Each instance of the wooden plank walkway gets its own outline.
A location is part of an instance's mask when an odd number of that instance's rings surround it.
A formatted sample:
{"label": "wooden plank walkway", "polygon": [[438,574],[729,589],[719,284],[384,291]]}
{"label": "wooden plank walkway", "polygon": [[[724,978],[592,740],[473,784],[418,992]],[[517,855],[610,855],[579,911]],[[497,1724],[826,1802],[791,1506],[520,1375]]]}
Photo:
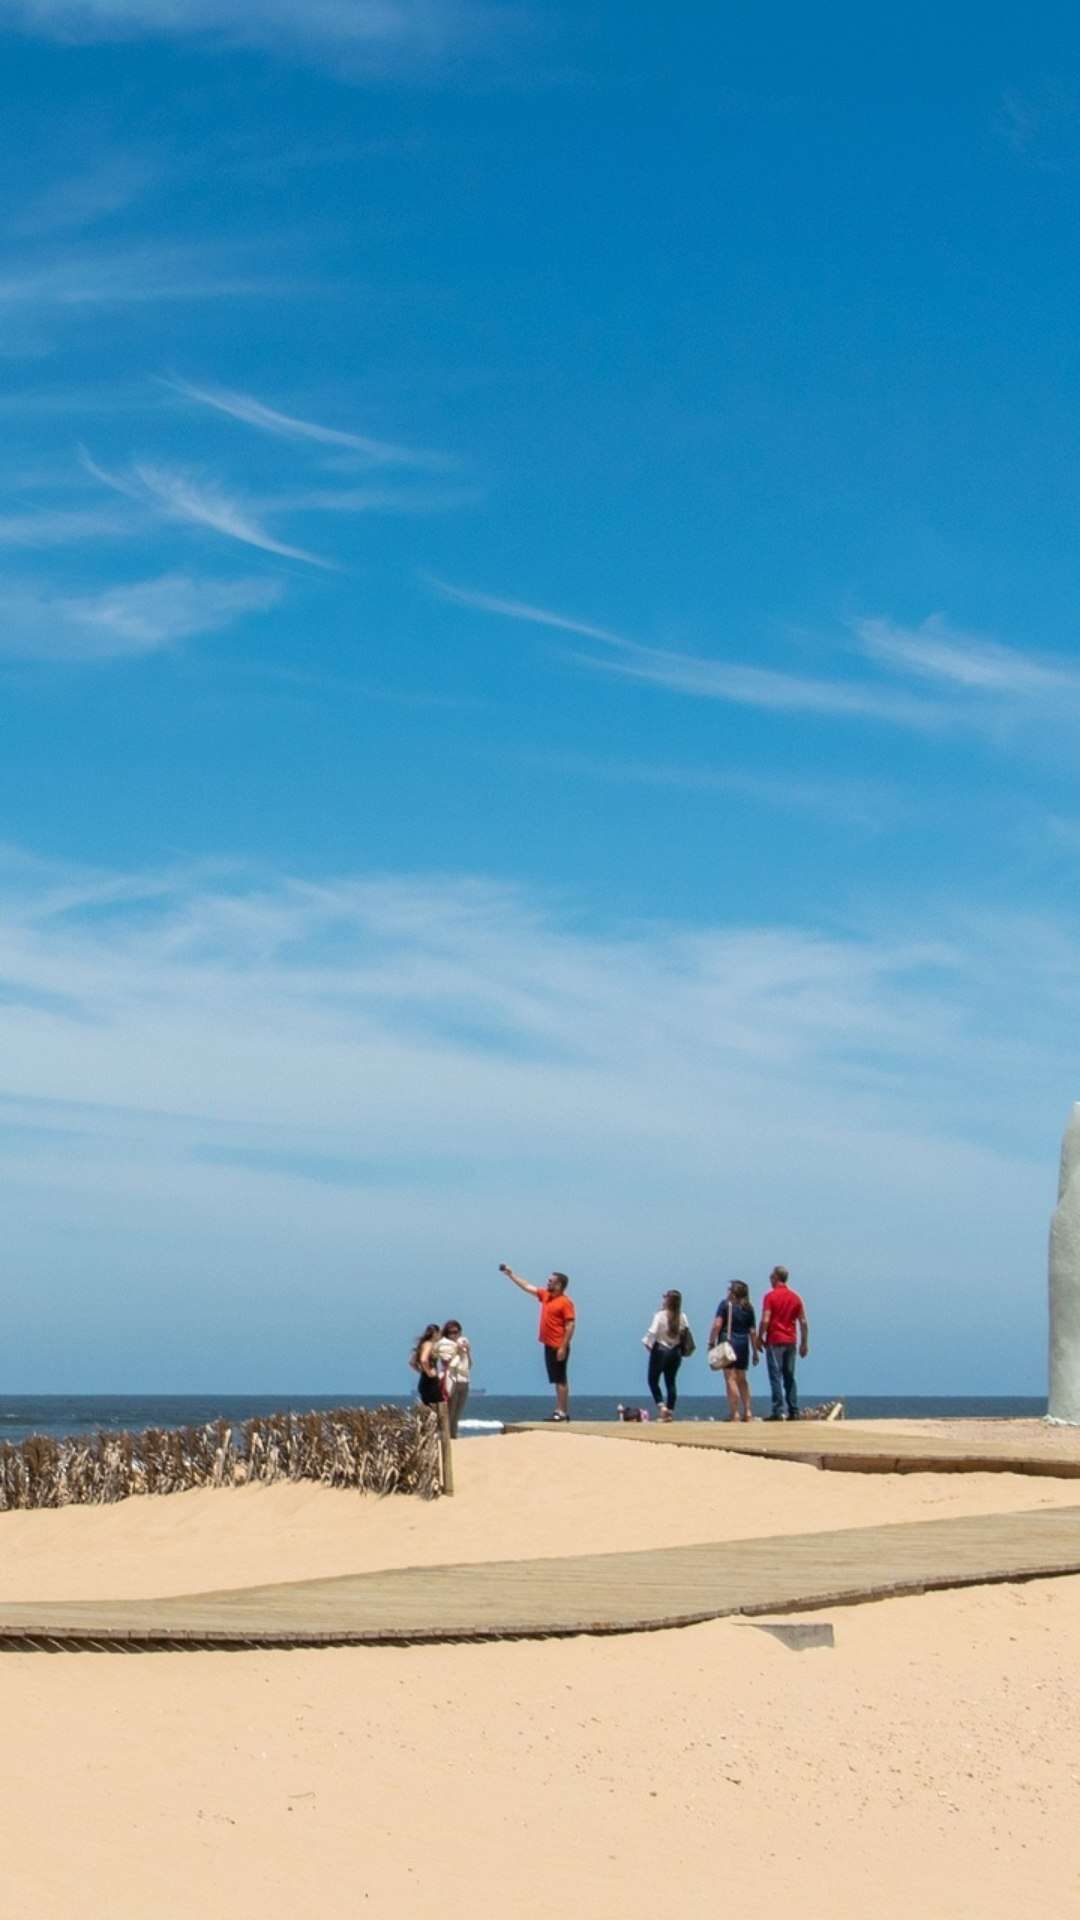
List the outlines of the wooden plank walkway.
{"label": "wooden plank walkway", "polygon": [[397,1570],[183,1597],[105,1602],[0,1603],[0,1650],[130,1651],[392,1645],[621,1633],[677,1627],[729,1616],[803,1611],[955,1587],[1080,1573],[1080,1507],[961,1518],[649,1551]]}
{"label": "wooden plank walkway", "polygon": [[871,1473],[935,1472],[1006,1472],[1054,1478],[1080,1478],[1080,1429],[1039,1429],[1032,1438],[1011,1435],[1007,1422],[993,1423],[1004,1429],[1000,1436],[980,1431],[960,1440],[935,1434],[892,1430],[884,1423],[768,1422],[759,1420],[743,1425],[720,1420],[673,1423],[572,1422],[565,1426],[550,1422],[508,1424],[505,1433],[543,1432],[558,1438],[566,1434],[632,1443],[712,1448],[759,1457],[785,1459],[826,1470]]}

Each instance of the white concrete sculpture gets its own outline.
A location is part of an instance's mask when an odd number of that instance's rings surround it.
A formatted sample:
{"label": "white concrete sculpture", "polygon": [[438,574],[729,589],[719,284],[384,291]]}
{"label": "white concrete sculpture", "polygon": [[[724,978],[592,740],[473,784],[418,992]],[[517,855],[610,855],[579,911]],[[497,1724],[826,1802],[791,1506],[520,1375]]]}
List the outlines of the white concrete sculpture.
{"label": "white concrete sculpture", "polygon": [[1057,1424],[1080,1425],[1080,1103],[1074,1106],[1063,1137],[1058,1202],[1051,1222],[1049,1264],[1049,1387],[1048,1418]]}

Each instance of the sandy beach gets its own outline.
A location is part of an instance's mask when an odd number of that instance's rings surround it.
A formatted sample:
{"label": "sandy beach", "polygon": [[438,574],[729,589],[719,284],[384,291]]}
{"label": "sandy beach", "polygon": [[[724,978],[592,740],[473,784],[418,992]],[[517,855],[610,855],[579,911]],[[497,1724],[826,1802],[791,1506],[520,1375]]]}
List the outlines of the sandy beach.
{"label": "sandy beach", "polygon": [[[1074,1672],[1080,1648],[1080,1580],[1057,1580],[844,1609],[833,1614],[835,1648],[794,1654],[746,1620],[613,1640],[261,1654],[0,1656],[6,1717],[4,1910],[21,1917],[264,1915],[268,1908],[305,1916],[432,1914],[467,1900],[535,1920],[571,1903],[594,1920],[644,1920],[661,1908],[703,1915],[730,1903],[752,1917],[792,1903],[811,1916],[1005,1916],[1030,1899],[1065,1901],[1080,1885],[1080,1842],[1071,1819],[1080,1772]],[[390,1566],[645,1546],[1080,1502],[1076,1482],[1005,1475],[858,1477],[695,1450],[614,1444],[572,1436],[525,1435],[458,1447],[458,1497],[428,1506],[300,1487],[203,1492],[103,1509],[0,1515],[0,1596],[16,1598],[162,1593]]]}
{"label": "sandy beach", "polygon": [[218,1491],[206,1489],[157,1499],[135,1499],[108,1506],[0,1514],[0,1600],[118,1598],[187,1593],[396,1567],[628,1550],[985,1513],[1080,1505],[1080,1481],[994,1473],[862,1476],[822,1474],[800,1465],[688,1448],[629,1445],[565,1434],[526,1434],[460,1443],[455,1451],[457,1492],[453,1501],[376,1500],[303,1483]]}

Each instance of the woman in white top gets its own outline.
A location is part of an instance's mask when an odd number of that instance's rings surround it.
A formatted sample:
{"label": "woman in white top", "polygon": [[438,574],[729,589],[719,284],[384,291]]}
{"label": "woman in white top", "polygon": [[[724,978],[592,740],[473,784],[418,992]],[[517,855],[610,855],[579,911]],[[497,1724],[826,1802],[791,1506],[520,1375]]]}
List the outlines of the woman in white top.
{"label": "woman in white top", "polygon": [[653,1317],[643,1342],[649,1354],[648,1371],[648,1384],[661,1420],[669,1421],[673,1418],[677,1399],[676,1379],[682,1359],[694,1350],[694,1343],[688,1320],[682,1309],[682,1296],[679,1290],[669,1290],[663,1295],[660,1309]]}
{"label": "woman in white top", "polygon": [[436,1345],[436,1351],[445,1388],[451,1437],[456,1438],[460,1419],[468,1399],[472,1361],[471,1346],[458,1320],[449,1320],[443,1327]]}

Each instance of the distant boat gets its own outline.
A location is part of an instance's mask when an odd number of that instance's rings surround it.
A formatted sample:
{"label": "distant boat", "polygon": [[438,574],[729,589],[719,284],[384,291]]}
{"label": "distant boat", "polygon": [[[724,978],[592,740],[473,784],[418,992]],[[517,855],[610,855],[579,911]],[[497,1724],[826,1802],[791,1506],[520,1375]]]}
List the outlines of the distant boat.
{"label": "distant boat", "polygon": [[473,1387],[471,1390],[472,1397],[482,1397],[486,1395],[487,1389],[483,1387]]}

